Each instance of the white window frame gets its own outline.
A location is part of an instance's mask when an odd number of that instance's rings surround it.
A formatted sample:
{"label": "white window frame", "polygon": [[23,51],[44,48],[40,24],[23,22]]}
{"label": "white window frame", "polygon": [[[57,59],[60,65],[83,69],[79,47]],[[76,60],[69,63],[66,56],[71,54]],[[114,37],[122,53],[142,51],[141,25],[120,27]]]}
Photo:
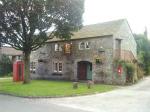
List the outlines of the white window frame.
{"label": "white window frame", "polygon": [[57,72],[58,70],[58,63],[56,62],[53,63],[53,68],[54,72]]}
{"label": "white window frame", "polygon": [[55,51],[59,51],[59,44],[57,43],[55,43]]}
{"label": "white window frame", "polygon": [[[79,45],[79,50],[84,50],[85,49],[85,42],[80,42]],[[81,44],[84,44],[83,46],[84,48],[81,47]]]}
{"label": "white window frame", "polygon": [[35,71],[37,66],[37,62],[33,61],[31,62],[30,63],[30,71]]}
{"label": "white window frame", "polygon": [[[79,45],[79,50],[81,50],[90,49],[90,46],[91,42],[87,41],[85,42],[80,42]],[[81,48],[81,44],[85,44],[82,46]],[[87,47],[88,45],[89,47]],[[83,47],[83,48],[82,49],[82,47]]]}
{"label": "white window frame", "polygon": [[54,48],[55,46],[54,50],[55,48],[55,51],[62,51],[62,47],[59,45],[61,44],[55,43]]}
{"label": "white window frame", "polygon": [[[53,61],[53,68],[54,72],[59,73],[57,72],[62,72],[63,70],[63,63],[59,61],[55,61],[54,63]],[[60,66],[61,63],[61,67]],[[61,70],[59,69],[61,68]]]}
{"label": "white window frame", "polygon": [[[88,41],[86,42],[85,43],[85,47],[86,49],[90,49],[90,45],[92,43]],[[88,45],[89,47],[87,47]]]}
{"label": "white window frame", "polygon": [[[63,66],[62,62],[59,62],[58,65],[58,72],[62,72],[63,68]],[[61,68],[61,70],[59,69]],[[61,64],[61,67],[60,66]]]}

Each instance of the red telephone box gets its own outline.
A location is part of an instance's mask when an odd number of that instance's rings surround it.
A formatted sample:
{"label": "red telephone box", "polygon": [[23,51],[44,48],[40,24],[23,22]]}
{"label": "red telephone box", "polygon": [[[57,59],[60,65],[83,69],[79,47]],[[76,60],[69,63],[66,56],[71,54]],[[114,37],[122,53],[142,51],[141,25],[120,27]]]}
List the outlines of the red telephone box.
{"label": "red telephone box", "polygon": [[14,61],[13,68],[13,81],[23,81],[24,79],[24,65],[23,61],[16,61],[15,63]]}
{"label": "red telephone box", "polygon": [[117,71],[120,76],[122,73],[122,66],[118,66]]}

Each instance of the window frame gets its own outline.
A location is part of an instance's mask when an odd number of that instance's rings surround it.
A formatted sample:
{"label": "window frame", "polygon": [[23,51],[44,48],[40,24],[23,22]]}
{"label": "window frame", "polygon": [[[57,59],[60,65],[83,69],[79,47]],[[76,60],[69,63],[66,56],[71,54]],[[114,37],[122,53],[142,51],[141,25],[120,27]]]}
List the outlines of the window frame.
{"label": "window frame", "polygon": [[[60,61],[54,61],[53,64],[53,70],[56,74],[57,73],[63,72],[63,63]],[[61,66],[60,67],[60,65],[61,65]]]}
{"label": "window frame", "polygon": [[[85,49],[90,49],[90,46],[91,42],[87,41],[85,43]],[[87,47],[88,44],[89,47]]]}
{"label": "window frame", "polygon": [[[80,42],[79,45],[79,50],[84,50],[85,49],[85,42]],[[81,44],[84,44],[82,47],[81,48]],[[84,48],[82,48],[83,46]]]}
{"label": "window frame", "polygon": [[[79,50],[91,49],[91,46],[90,46],[91,42],[90,41],[86,41],[84,42],[80,42],[79,45]],[[85,44],[83,45],[81,47],[81,44]],[[88,45],[89,47],[87,47]],[[83,48],[82,49],[82,47],[83,47]]]}
{"label": "window frame", "polygon": [[55,43],[54,48],[55,51],[59,51],[59,44],[57,43]]}
{"label": "window frame", "polygon": [[58,64],[59,63],[55,62],[53,64],[53,71],[56,72],[58,71]]}
{"label": "window frame", "polygon": [[[63,70],[63,66],[62,62],[59,62],[58,65],[58,72],[62,72]],[[61,65],[61,66],[60,67],[60,65]],[[61,68],[61,69],[60,70],[60,68]]]}
{"label": "window frame", "polygon": [[30,72],[35,72],[37,67],[37,62],[35,61],[31,61],[30,64]]}
{"label": "window frame", "polygon": [[55,43],[54,48],[55,52],[63,51],[62,50],[62,48],[60,44],[59,43]]}

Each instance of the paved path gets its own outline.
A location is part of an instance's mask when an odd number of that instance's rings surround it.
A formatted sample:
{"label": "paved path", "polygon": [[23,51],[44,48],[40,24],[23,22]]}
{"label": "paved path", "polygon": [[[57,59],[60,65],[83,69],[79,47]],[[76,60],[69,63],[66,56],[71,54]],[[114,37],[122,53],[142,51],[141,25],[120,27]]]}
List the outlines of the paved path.
{"label": "paved path", "polygon": [[42,99],[28,99],[13,97],[8,96],[0,95],[0,112],[150,112],[150,77],[148,77],[144,79],[144,80],[137,84],[133,86],[128,87],[124,87],[120,89],[105,93],[100,94],[92,95],[77,97],[60,98]]}

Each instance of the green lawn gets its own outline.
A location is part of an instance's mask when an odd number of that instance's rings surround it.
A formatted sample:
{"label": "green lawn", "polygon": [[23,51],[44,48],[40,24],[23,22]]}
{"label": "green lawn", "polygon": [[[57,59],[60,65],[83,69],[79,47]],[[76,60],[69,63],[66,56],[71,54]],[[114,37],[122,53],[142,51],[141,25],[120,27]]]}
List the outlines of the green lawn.
{"label": "green lawn", "polygon": [[57,97],[68,96],[83,95],[88,94],[99,93],[109,91],[114,89],[117,88],[117,87],[109,85],[96,84],[90,89],[88,89],[85,83],[79,83],[79,88],[77,89],[73,89],[72,86],[72,82],[60,81],[54,81],[36,80],[32,80],[30,84],[22,84],[22,82],[12,82],[12,79],[0,79],[0,93],[16,95],[17,96],[22,96],[27,97],[25,96],[34,97]]}

